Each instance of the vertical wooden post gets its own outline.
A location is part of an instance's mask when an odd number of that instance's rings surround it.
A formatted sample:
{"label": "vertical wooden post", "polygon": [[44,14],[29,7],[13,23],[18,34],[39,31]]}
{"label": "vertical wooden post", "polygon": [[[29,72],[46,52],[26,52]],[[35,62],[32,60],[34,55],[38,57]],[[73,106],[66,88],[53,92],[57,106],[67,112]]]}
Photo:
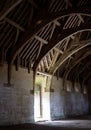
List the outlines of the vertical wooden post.
{"label": "vertical wooden post", "polygon": [[2,66],[4,62],[4,48],[2,48],[0,56],[0,62]]}
{"label": "vertical wooden post", "polygon": [[8,73],[7,77],[8,81],[8,85],[11,86],[11,71],[12,67],[11,69],[12,66],[9,62],[8,65]]}
{"label": "vertical wooden post", "polygon": [[20,70],[19,69],[20,60],[19,55],[17,55],[16,64],[16,71]]}

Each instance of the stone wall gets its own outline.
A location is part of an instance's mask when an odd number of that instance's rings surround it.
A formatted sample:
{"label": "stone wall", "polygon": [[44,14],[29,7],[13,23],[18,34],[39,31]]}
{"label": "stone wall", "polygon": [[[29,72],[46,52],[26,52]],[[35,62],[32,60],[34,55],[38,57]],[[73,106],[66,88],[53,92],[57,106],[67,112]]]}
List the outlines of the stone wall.
{"label": "stone wall", "polygon": [[89,110],[88,112],[88,95],[86,94],[84,94],[79,91],[79,92],[74,91],[66,92],[68,91],[63,91],[62,79],[59,78],[58,81],[56,77],[53,77],[51,86],[54,90],[54,92],[51,92],[50,100],[51,114],[51,118],[52,120],[65,118],[70,117],[81,115],[88,114]]}
{"label": "stone wall", "polygon": [[0,125],[7,124],[15,124],[31,122],[34,120],[34,95],[30,93],[30,89],[31,91],[33,88],[33,74],[32,70],[30,74],[29,75],[26,69],[20,68],[19,67],[19,71],[16,71],[14,65],[12,68],[12,79],[11,81],[12,85],[10,86],[7,85],[7,65],[2,66],[4,67],[0,67]]}
{"label": "stone wall", "polygon": [[[7,65],[3,65],[5,66],[0,67],[0,125],[9,124],[7,125],[25,123],[33,122],[34,120],[34,95],[30,93],[30,89],[31,91],[33,88],[33,72],[31,71],[30,75],[27,71],[27,69],[21,68],[20,67],[18,71],[16,71],[14,65],[12,68],[12,75],[11,84],[13,85],[9,86],[7,84]],[[52,83],[51,86],[54,90],[54,92],[51,92],[50,95],[50,104],[51,118],[52,120],[56,119],[60,119],[71,116],[74,116],[86,114],[88,113],[88,95],[80,92],[72,91],[71,92],[63,91],[62,79],[58,79],[58,81],[56,77],[53,77]],[[67,90],[70,90],[70,86],[69,89]]]}

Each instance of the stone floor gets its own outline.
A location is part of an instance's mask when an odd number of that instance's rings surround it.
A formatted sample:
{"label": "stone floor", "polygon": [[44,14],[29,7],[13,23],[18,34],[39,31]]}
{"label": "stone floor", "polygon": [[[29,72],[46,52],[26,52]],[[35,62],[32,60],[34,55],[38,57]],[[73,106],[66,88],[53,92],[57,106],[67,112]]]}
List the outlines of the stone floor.
{"label": "stone floor", "polygon": [[33,124],[26,124],[11,126],[0,126],[0,130],[52,130],[50,129],[55,130],[91,130],[91,116],[89,116],[87,117],[75,119],[64,120],[52,121],[37,122]]}

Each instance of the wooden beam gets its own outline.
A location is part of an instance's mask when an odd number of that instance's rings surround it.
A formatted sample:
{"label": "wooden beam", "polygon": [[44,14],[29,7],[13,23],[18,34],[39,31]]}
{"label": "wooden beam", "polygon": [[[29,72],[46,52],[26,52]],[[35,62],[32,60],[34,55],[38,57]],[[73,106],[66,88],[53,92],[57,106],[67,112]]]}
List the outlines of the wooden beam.
{"label": "wooden beam", "polygon": [[55,54],[53,58],[51,63],[50,68],[54,66],[55,63],[59,54],[58,50],[56,53],[55,51]]}
{"label": "wooden beam", "polygon": [[0,65],[3,65],[4,64],[5,56],[4,48],[2,47],[1,51],[0,52]]}
{"label": "wooden beam", "polygon": [[76,72],[78,72],[75,79],[77,79],[82,72],[87,68],[89,67],[90,64],[91,66],[91,61],[89,62],[86,64],[84,64],[86,65],[81,68],[79,68],[81,69]]}
{"label": "wooden beam", "polygon": [[28,56],[26,55],[30,55],[30,53],[33,54],[36,49],[38,45],[36,42],[35,46],[32,42],[33,46],[32,50],[31,47],[28,48],[22,57],[23,59]]}
{"label": "wooden beam", "polygon": [[85,75],[82,82],[82,86],[83,86],[86,80],[90,77],[91,77],[91,71],[88,73],[87,73],[86,77]]}
{"label": "wooden beam", "polygon": [[73,41],[75,38],[72,34],[70,37]]}
{"label": "wooden beam", "polygon": [[64,1],[66,5],[65,9],[68,9],[68,7],[72,7],[72,2],[71,4],[70,0],[64,0]]}
{"label": "wooden beam", "polygon": [[14,46],[15,44],[18,40],[19,34],[20,33],[19,29],[17,29],[15,41]]}
{"label": "wooden beam", "polygon": [[91,40],[88,42],[83,42],[85,43],[81,42],[83,43],[79,42],[82,43],[76,47],[76,48],[71,51],[69,50],[70,51],[66,50],[63,54],[62,56],[58,61],[57,63],[56,61],[56,63],[51,70],[51,71],[49,72],[54,74],[59,67],[70,57],[74,54],[81,50],[82,49],[88,46],[89,45],[91,45]]}
{"label": "wooden beam", "polygon": [[10,19],[5,17],[4,20],[11,25],[24,32],[25,30],[25,29],[15,22],[11,20]]}
{"label": "wooden beam", "polygon": [[37,71],[37,75],[38,74],[46,76],[51,76],[49,73]]}
{"label": "wooden beam", "polygon": [[39,55],[43,44],[41,42],[39,48],[38,53],[36,59],[37,59]]}
{"label": "wooden beam", "polygon": [[60,33],[60,38],[58,34],[59,34],[58,30],[56,30],[54,35],[53,36],[53,37],[46,46],[43,46],[41,51],[39,57],[34,64],[34,70],[37,69],[37,66],[44,56],[52,49],[59,44],[59,42],[65,39],[70,36],[70,35],[75,34],[79,32],[89,30],[87,31],[91,30],[91,23],[89,24],[84,26],[84,25],[73,28],[66,29],[61,31],[59,30],[61,34]]}
{"label": "wooden beam", "polygon": [[64,47],[64,52],[67,48],[68,44],[70,40],[70,37],[68,37],[66,41],[66,43]]}
{"label": "wooden beam", "polygon": [[16,71],[18,71],[19,70],[20,60],[19,54],[18,56],[17,54],[16,63]]}
{"label": "wooden beam", "polygon": [[28,23],[28,27],[32,26],[31,25],[34,13],[34,9],[35,8],[31,7],[30,12]]}
{"label": "wooden beam", "polygon": [[77,14],[78,17],[82,23],[84,23],[84,19],[83,18],[80,14]]}
{"label": "wooden beam", "polygon": [[0,12],[0,20],[4,19],[16,6],[20,4],[23,0],[13,0],[15,1],[11,4],[7,3],[9,4],[8,8],[6,8]]}
{"label": "wooden beam", "polygon": [[12,66],[9,62],[8,64],[8,68],[7,73],[7,80],[8,84],[7,82],[8,86],[11,86],[11,78],[12,70]]}
{"label": "wooden beam", "polygon": [[54,20],[54,24],[58,26],[62,26],[61,25],[57,20]]}
{"label": "wooden beam", "polygon": [[[83,51],[83,56],[82,56],[78,59],[74,59],[74,62],[72,63],[70,68],[69,69],[70,72],[77,64],[90,55],[91,55],[91,51],[90,48],[87,52],[86,48],[84,52]],[[82,63],[81,62],[81,64],[82,64]]]}
{"label": "wooden beam", "polygon": [[54,49],[60,53],[63,54],[63,51],[56,47]]}
{"label": "wooden beam", "polygon": [[[77,8],[73,8],[69,10],[65,11],[61,12],[63,11],[60,12],[59,10],[59,13],[56,13],[56,12],[52,14],[46,14],[44,17],[38,18],[43,20],[42,21],[35,29],[34,28],[32,32],[30,28],[31,28],[31,26],[21,38],[18,44],[16,44],[16,47],[15,45],[13,49],[12,47],[11,58],[10,56],[10,61],[12,64],[17,54],[17,52],[21,50],[27,43],[34,35],[35,34],[46,25],[51,22],[52,22],[56,19],[60,18],[60,19],[66,16],[68,16],[72,14],[77,14],[75,13],[79,14],[83,14],[89,16],[91,16],[91,8],[87,7],[89,8],[84,7],[81,7]],[[75,29],[74,32],[76,32]]]}
{"label": "wooden beam", "polygon": [[36,35],[34,35],[35,36],[33,37],[39,41],[44,44],[48,44],[48,41],[47,41],[40,37]]}
{"label": "wooden beam", "polygon": [[[84,59],[91,54],[90,48],[88,51],[86,49],[83,53],[83,56],[79,58],[75,58],[74,60],[70,65],[65,72],[63,78],[64,76],[64,81],[62,82],[65,82],[69,74],[74,67],[78,64],[80,63],[78,62],[82,62],[80,61]],[[89,41],[87,40],[86,40],[87,42]],[[80,72],[79,70],[78,73]],[[84,41],[83,40],[83,42],[84,42]],[[87,52],[86,53],[86,51],[87,51]]]}
{"label": "wooden beam", "polygon": [[44,58],[45,65],[48,71],[49,68],[47,58],[48,57],[44,57]]}
{"label": "wooden beam", "polygon": [[28,0],[28,1],[34,8],[39,9],[38,5],[33,1],[35,0]]}
{"label": "wooden beam", "polygon": [[52,29],[50,36],[49,40],[50,39],[51,39],[55,29],[56,25],[54,23]]}

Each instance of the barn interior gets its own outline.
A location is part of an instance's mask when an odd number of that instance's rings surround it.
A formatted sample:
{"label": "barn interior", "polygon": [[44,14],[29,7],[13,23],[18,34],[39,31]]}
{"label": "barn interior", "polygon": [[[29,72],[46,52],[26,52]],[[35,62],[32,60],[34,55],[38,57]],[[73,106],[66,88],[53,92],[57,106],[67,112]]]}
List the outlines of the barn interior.
{"label": "barn interior", "polygon": [[91,129],[91,0],[0,0],[0,128],[5,129],[32,129],[72,129]]}

